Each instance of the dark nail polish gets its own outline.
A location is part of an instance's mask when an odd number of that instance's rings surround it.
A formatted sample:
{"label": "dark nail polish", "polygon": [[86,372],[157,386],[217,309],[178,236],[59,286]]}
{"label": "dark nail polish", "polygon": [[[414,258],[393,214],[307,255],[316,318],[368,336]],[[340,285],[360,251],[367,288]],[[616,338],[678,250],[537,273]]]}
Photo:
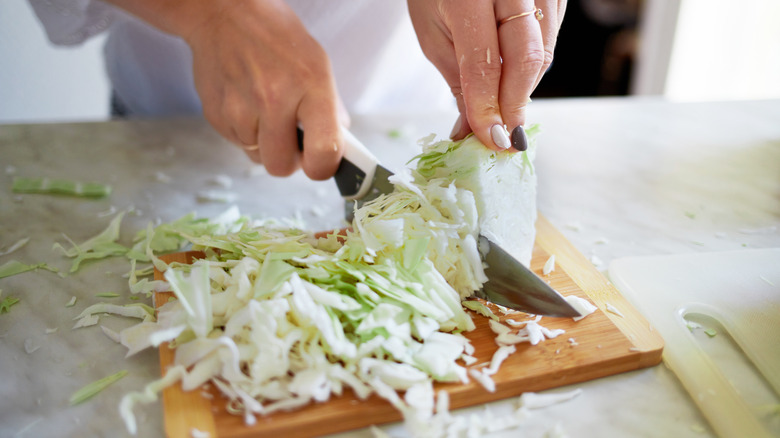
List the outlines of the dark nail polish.
{"label": "dark nail polish", "polygon": [[528,142],[526,134],[522,125],[519,125],[513,129],[511,135],[511,143],[512,147],[518,151],[525,151],[528,146]]}

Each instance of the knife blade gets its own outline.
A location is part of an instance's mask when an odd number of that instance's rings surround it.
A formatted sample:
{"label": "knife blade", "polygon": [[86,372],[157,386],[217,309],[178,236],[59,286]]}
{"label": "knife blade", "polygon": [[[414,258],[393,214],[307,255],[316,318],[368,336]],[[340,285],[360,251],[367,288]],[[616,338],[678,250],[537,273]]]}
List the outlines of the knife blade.
{"label": "knife blade", "polygon": [[[389,182],[389,177],[394,174],[386,168],[380,165],[378,159],[352,134],[347,129],[342,127],[342,136],[345,142],[344,155],[334,176],[339,192],[345,200],[345,218],[351,222],[354,217],[355,204],[359,207],[383,194],[393,192],[393,184]],[[303,129],[297,128],[299,150],[303,150]]]}
{"label": "knife blade", "polygon": [[[489,279],[475,295],[508,308],[538,315],[566,317],[576,317],[581,315],[561,295],[529,269],[495,243],[483,236],[479,236],[479,249],[486,267],[484,272]],[[342,132],[345,143],[344,155],[334,176],[338,189],[347,202],[345,206],[345,215],[351,222],[354,210],[352,202],[356,202],[359,206],[383,194],[393,192],[393,184],[388,180],[393,173],[379,164],[378,160],[356,137],[343,127]],[[303,132],[299,127],[298,132],[299,148],[303,149]]]}
{"label": "knife blade", "polygon": [[496,244],[484,236],[480,236],[478,247],[486,266],[484,271],[489,280],[474,295],[496,304],[516,310],[539,315],[561,317],[580,317],[580,313],[569,304],[562,295],[553,289],[550,285]]}

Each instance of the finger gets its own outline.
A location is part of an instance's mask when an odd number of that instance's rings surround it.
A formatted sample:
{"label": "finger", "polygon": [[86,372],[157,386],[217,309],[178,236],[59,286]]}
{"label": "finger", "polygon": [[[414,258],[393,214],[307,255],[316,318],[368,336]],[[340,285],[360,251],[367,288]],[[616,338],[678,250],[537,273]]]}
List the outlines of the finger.
{"label": "finger", "polygon": [[449,87],[452,94],[455,99],[459,114],[453,126],[450,136],[451,140],[459,140],[472,132],[468,119],[466,105],[461,85],[459,68],[456,61],[456,57],[454,48],[449,40],[445,41],[450,50],[438,53],[445,55],[443,59],[439,59],[432,61],[442,75]]}
{"label": "finger", "polygon": [[302,129],[305,133],[301,165],[305,174],[312,180],[324,180],[332,177],[335,173],[342,157],[343,141],[341,133],[342,124],[339,118],[338,99],[335,93],[335,87],[327,87],[323,89],[319,88],[303,98],[299,106],[297,116]]}
{"label": "finger", "polygon": [[[256,117],[252,122],[250,118],[242,119],[243,114],[256,114],[256,110],[236,111],[241,114],[234,117],[226,116],[224,110],[219,110],[224,107],[230,109],[230,105],[219,105],[211,102],[224,102],[221,91],[214,88],[204,89],[200,93],[203,104],[203,109],[204,117],[219,134],[236,145],[240,146],[251,160],[257,163],[262,163],[262,159],[257,140],[257,132],[259,123]],[[237,119],[247,120],[243,126],[254,126],[254,128],[249,128],[250,134],[243,133],[243,138],[240,138],[237,130],[235,129],[234,124]]]}
{"label": "finger", "polygon": [[[439,61],[437,67],[449,86],[452,94],[455,99],[459,114],[453,126],[449,137],[453,140],[458,140],[462,139],[467,135],[472,132],[471,127],[468,121],[466,106],[460,80],[460,75],[456,60],[454,48],[451,49],[450,55]],[[447,43],[451,48],[451,43],[447,39]]]}
{"label": "finger", "polygon": [[[540,24],[533,13],[504,23],[499,26],[499,40],[501,44],[502,70],[500,102],[502,118],[513,135],[516,127],[524,125],[526,117],[525,113],[526,107],[541,71],[544,63],[544,47]],[[517,10],[500,9],[496,12],[500,18],[534,10],[533,2],[525,0],[512,5],[523,9]],[[501,5],[509,5],[507,2]]]}
{"label": "finger", "polygon": [[254,162],[259,164],[263,164],[260,146],[256,144],[254,145],[241,145],[242,149],[249,158]]}
{"label": "finger", "polygon": [[469,0],[454,6],[457,10],[453,15],[450,25],[455,53],[455,58],[458,63],[466,117],[467,122],[474,133],[487,147],[496,150],[506,149],[509,145],[499,107],[499,88],[502,70],[495,14],[491,5],[486,8],[486,3]]}
{"label": "finger", "polygon": [[283,101],[292,105],[292,101],[276,100],[271,100],[279,105],[272,110],[265,108],[260,111],[262,115],[259,120],[259,134],[257,143],[259,148],[255,153],[261,158],[264,166],[269,174],[275,176],[289,176],[298,169],[300,160],[297,142],[296,119],[294,107],[282,104]]}
{"label": "finger", "polygon": [[565,11],[567,7],[568,0],[557,0],[556,8],[557,12],[558,19],[558,23],[559,29],[561,25],[562,25],[564,17]]}
{"label": "finger", "polygon": [[[258,136],[258,119],[256,107],[249,102],[235,91],[228,91],[222,103],[222,116],[230,127],[233,137],[237,138],[240,146],[249,145],[256,145]],[[236,90],[232,87],[231,90]]]}
{"label": "finger", "polygon": [[551,1],[546,1],[544,5],[538,7],[543,8],[544,18],[539,22],[541,29],[544,47],[544,63],[534,85],[534,89],[536,88],[544,75],[552,64],[555,47],[566,4],[565,0],[559,1],[553,0]]}
{"label": "finger", "polygon": [[456,99],[456,102],[459,114],[453,126],[450,136],[450,140],[460,140],[464,138],[473,131],[472,130],[467,118],[465,104],[461,93]]}
{"label": "finger", "polygon": [[234,144],[241,145],[242,143],[230,126],[227,120],[222,113],[222,104],[224,93],[224,85],[209,79],[213,76],[213,65],[203,63],[197,53],[193,53],[193,68],[194,84],[197,92],[200,98],[204,117],[219,134]]}
{"label": "finger", "polygon": [[426,20],[419,17],[439,17],[431,12],[422,13],[415,10],[431,6],[426,2],[415,2],[409,2],[410,15],[422,49],[425,55],[438,70],[448,85],[456,101],[459,114],[450,134],[450,138],[454,140],[460,140],[472,131],[468,123],[460,79],[460,72],[454,47],[449,32],[430,19]]}
{"label": "finger", "polygon": [[231,127],[227,119],[223,115],[221,110],[222,106],[219,104],[222,100],[222,91],[210,86],[208,87],[197,87],[201,99],[204,117],[209,123],[222,137],[239,146],[243,144]]}
{"label": "finger", "polygon": [[337,99],[338,109],[338,119],[340,124],[345,127],[349,128],[351,124],[351,118],[345,105],[340,97]]}

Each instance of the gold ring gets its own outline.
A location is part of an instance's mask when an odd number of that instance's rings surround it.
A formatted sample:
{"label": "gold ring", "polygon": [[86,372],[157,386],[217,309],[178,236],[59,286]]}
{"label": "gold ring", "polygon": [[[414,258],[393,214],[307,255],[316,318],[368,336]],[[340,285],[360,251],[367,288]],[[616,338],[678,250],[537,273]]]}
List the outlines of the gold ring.
{"label": "gold ring", "polygon": [[533,14],[535,18],[540,22],[544,17],[541,9],[535,7],[532,11],[525,12],[507,17],[497,22],[497,26],[504,24],[512,20],[523,17]]}
{"label": "gold ring", "polygon": [[258,145],[241,145],[241,148],[245,151],[256,151],[260,149],[260,146]]}

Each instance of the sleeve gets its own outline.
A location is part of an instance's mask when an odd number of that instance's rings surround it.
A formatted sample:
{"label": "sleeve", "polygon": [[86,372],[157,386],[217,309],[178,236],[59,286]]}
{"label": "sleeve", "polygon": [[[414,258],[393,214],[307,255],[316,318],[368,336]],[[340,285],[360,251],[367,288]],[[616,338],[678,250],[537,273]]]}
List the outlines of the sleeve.
{"label": "sleeve", "polygon": [[97,0],[28,0],[31,6],[44,28],[50,41],[57,45],[77,45],[107,29],[117,14],[117,8]]}

